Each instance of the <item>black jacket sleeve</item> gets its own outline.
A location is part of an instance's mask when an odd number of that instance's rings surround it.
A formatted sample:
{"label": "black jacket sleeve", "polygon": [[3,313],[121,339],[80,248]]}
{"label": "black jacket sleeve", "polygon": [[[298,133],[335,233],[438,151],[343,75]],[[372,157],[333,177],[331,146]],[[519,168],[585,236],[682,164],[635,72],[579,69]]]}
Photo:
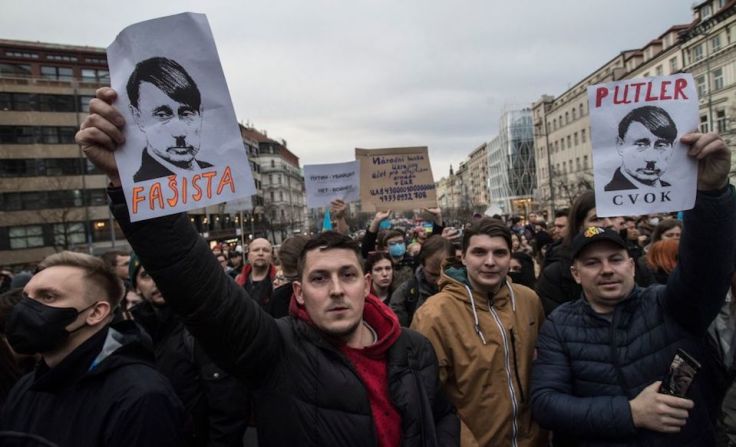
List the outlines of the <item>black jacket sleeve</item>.
{"label": "black jacket sleeve", "polygon": [[161,393],[153,393],[142,396],[128,407],[120,409],[115,420],[111,420],[109,426],[111,430],[106,436],[106,446],[113,447],[139,446],[144,447],[174,447],[181,446],[184,442],[184,433],[185,419],[184,410],[179,401],[172,401],[171,396]]}
{"label": "black jacket sleeve", "polygon": [[132,247],[170,306],[180,315],[191,333],[203,347],[206,353],[221,367],[254,388],[267,378],[279,360],[283,351],[282,340],[275,321],[239,286],[225,273],[203,239],[199,236],[185,213],[131,223],[121,188],[107,190],[111,199],[111,209]]}
{"label": "black jacket sleeve", "polygon": [[372,232],[368,229],[367,229],[361,243],[361,252],[363,259],[367,259],[368,255],[372,252],[375,251],[378,232]]}
{"label": "black jacket sleeve", "polygon": [[736,258],[736,196],[733,186],[728,186],[719,192],[698,192],[694,208],[684,213],[684,227],[679,246],[678,265],[670,276],[665,291],[662,297],[664,309],[684,327],[696,335],[704,333],[719,311],[723,303],[730,284],[730,280]]}

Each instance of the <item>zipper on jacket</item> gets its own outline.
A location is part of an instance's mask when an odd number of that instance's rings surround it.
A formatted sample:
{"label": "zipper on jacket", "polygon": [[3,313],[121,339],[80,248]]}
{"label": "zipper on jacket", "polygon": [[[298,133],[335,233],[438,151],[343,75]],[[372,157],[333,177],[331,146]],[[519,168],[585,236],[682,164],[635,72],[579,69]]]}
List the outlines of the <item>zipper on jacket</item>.
{"label": "zipper on jacket", "polygon": [[520,396],[521,398],[521,402],[526,402],[524,391],[520,377],[518,363],[517,359],[516,338],[512,327],[509,331],[511,340],[513,357],[513,366],[515,375],[519,389]]}
{"label": "zipper on jacket", "polygon": [[504,363],[507,379],[507,383],[510,394],[512,406],[512,447],[518,447],[518,443],[517,439],[518,435],[518,423],[517,421],[519,409],[510,368],[511,368],[509,350],[510,350],[507,336],[500,319],[491,302],[489,301],[488,305],[491,313],[497,325],[502,338],[504,349]]}

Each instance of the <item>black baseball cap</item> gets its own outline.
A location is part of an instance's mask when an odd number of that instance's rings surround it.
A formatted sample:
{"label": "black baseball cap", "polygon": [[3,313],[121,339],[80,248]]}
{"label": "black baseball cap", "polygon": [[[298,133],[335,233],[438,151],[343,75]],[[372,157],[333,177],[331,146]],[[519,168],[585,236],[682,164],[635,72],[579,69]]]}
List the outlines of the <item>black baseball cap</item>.
{"label": "black baseball cap", "polygon": [[594,243],[602,241],[609,241],[619,246],[624,249],[627,249],[627,245],[618,232],[608,229],[592,226],[586,228],[574,238],[571,247],[572,260],[576,259],[578,256],[585,248]]}

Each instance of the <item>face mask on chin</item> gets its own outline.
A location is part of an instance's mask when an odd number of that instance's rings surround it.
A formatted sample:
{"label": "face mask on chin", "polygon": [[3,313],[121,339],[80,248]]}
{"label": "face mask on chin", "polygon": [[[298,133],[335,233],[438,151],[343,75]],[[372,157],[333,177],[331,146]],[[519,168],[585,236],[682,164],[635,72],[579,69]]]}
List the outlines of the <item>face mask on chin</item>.
{"label": "face mask on chin", "polygon": [[67,326],[75,321],[80,314],[96,305],[96,302],[79,311],[74,308],[65,308],[48,306],[30,298],[23,298],[14,308],[8,318],[6,328],[8,342],[16,353],[29,354],[50,352],[58,348],[68,339],[69,335],[88,325],[86,322],[70,331],[65,330]]}
{"label": "face mask on chin", "polygon": [[402,257],[406,252],[406,247],[404,243],[401,243],[397,244],[393,244],[389,246],[389,253],[392,257],[397,258]]}

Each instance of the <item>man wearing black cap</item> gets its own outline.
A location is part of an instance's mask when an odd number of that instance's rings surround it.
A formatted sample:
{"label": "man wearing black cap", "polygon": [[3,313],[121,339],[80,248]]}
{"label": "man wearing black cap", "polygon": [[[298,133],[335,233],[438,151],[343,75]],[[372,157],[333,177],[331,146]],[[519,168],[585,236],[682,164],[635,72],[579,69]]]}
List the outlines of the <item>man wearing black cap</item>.
{"label": "man wearing black cap", "polygon": [[[683,237],[680,242],[679,264],[665,285],[637,288],[634,279],[634,262],[627,252],[625,240],[610,229],[587,228],[573,240],[571,273],[583,290],[582,298],[559,306],[544,323],[537,342],[538,356],[533,366],[531,395],[534,418],[544,427],[555,432],[555,441],[589,445],[645,445],[649,446],[714,445],[713,415],[722,392],[714,389],[713,372],[703,341],[707,328],[721,307],[728,288],[736,249],[736,195],[727,180],[731,154],[717,134],[688,134],[681,139],[686,144],[692,144],[688,154],[699,160],[698,190],[695,208],[685,212]],[[682,349],[702,365],[688,391],[681,398],[659,393],[659,387],[678,349]]]}

